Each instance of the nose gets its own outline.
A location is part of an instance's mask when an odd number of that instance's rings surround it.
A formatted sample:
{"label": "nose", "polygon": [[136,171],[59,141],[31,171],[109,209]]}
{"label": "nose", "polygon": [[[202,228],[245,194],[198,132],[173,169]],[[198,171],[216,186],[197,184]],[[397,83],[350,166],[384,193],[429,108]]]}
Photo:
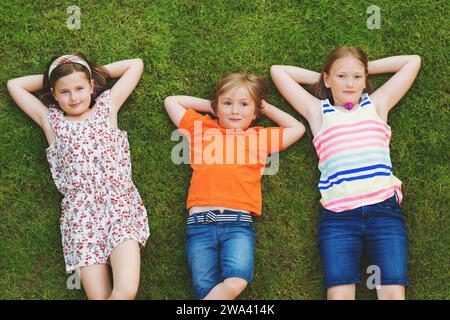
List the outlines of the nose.
{"label": "nose", "polygon": [[353,80],[347,80],[347,88],[353,88]]}
{"label": "nose", "polygon": [[237,104],[233,104],[232,109],[232,114],[239,114],[239,106]]}
{"label": "nose", "polygon": [[352,88],[354,84],[354,79],[353,81],[352,77],[348,77],[347,82],[346,84],[348,88]]}
{"label": "nose", "polygon": [[76,92],[71,92],[70,95],[70,101],[71,103],[75,102],[79,100],[79,98]]}

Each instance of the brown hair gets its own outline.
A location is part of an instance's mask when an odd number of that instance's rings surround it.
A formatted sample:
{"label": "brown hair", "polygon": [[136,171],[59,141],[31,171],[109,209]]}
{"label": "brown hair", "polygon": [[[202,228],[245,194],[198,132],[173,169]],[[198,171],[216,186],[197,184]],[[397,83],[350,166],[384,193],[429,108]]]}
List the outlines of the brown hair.
{"label": "brown hair", "polygon": [[310,90],[313,95],[320,99],[328,98],[333,105],[334,101],[331,90],[325,86],[323,75],[325,73],[329,75],[333,64],[336,60],[350,56],[360,61],[364,66],[366,78],[366,84],[365,88],[363,92],[372,93],[374,90],[373,86],[367,76],[368,74],[368,58],[366,53],[361,49],[357,47],[350,47],[344,46],[336,49],[331,52],[326,59],[325,63],[321,71],[319,81],[311,86]]}
{"label": "brown hair", "polygon": [[243,86],[247,89],[255,104],[255,114],[257,119],[261,113],[262,99],[263,99],[268,87],[266,82],[262,77],[252,74],[247,74],[241,71],[237,71],[230,73],[226,74],[216,85],[214,91],[214,97],[211,103],[213,110],[217,115],[218,100],[220,95],[236,87]]}
{"label": "brown hair", "polygon": [[94,79],[94,88],[91,97],[91,102],[90,107],[92,107],[95,102],[95,98],[107,89],[107,81],[110,77],[110,74],[104,66],[91,62],[80,51],[72,54],[75,55],[87,62],[92,72],[92,79],[88,69],[81,64],[73,63],[67,63],[57,66],[52,72],[49,79],[48,74],[50,66],[60,55],[54,56],[48,63],[44,72],[43,88],[41,92],[40,98],[43,103],[48,106],[52,105],[53,106],[60,107],[54,98],[51,90],[55,85],[58,79],[76,72],[83,72],[88,80]]}

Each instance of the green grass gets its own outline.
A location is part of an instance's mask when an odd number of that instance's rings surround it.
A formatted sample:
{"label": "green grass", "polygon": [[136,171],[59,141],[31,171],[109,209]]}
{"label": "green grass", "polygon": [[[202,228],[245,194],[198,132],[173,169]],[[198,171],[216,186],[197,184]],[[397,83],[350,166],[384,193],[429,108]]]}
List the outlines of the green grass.
{"label": "green grass", "polygon": [[[176,166],[170,162],[170,151],[176,143],[169,140],[174,129],[163,109],[163,100],[167,95],[182,94],[211,98],[214,84],[224,73],[239,69],[268,77],[271,64],[291,64],[319,70],[327,54],[333,49],[344,44],[359,46],[367,51],[371,59],[400,54],[419,54],[422,58],[422,69],[410,92],[390,114],[389,123],[393,129],[391,154],[396,176],[402,179],[405,197],[403,210],[408,228],[410,287],[407,293],[409,299],[450,299],[449,246],[450,242],[449,127],[449,22],[445,14],[450,9],[447,1],[376,2],[382,13],[381,30],[369,30],[366,25],[368,1],[212,1],[127,1],[125,6],[115,1],[96,1],[95,5],[77,1],[16,1],[1,4],[0,96],[0,299],[85,299],[83,290],[67,290],[59,227],[60,203],[62,198],[53,184],[45,155],[46,141],[41,131],[10,99],[6,90],[7,79],[41,72],[51,55],[80,50],[97,62],[104,64],[123,59],[141,57],[145,64],[145,71],[137,88],[119,114],[119,126],[128,132],[132,150],[133,178],[148,210],[151,233],[148,244],[142,252],[142,271],[138,299],[193,299],[191,285],[183,250],[186,214],[185,203],[190,177],[190,169],[188,165]],[[263,178],[263,215],[256,223],[255,282],[241,295],[241,299],[325,299],[316,235],[319,219],[317,159],[309,133],[281,156],[278,175]],[[81,30],[68,30],[66,8],[73,4],[81,6]],[[300,119],[272,85],[267,100]],[[376,299],[375,293],[362,285],[357,290],[358,299]],[[388,78],[380,75],[372,80],[379,85]],[[261,124],[270,125],[270,121],[262,119]]]}

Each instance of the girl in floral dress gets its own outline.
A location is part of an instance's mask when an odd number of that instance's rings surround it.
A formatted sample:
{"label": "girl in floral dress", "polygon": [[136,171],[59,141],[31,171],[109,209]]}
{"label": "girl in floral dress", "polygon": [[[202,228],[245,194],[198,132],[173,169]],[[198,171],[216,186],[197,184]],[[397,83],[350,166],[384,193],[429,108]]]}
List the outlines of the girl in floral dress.
{"label": "girl in floral dress", "polygon": [[[44,74],[27,76],[11,80],[7,84],[9,93],[19,107],[42,128],[49,144],[46,152],[53,179],[59,191],[63,194],[61,224],[62,243],[67,272],[76,271],[79,275],[88,299],[134,299],[138,290],[140,273],[140,247],[144,246],[149,235],[147,213],[137,189],[131,179],[130,149],[126,133],[117,128],[117,113],[137,85],[143,70],[143,62],[139,59],[123,60],[103,66],[94,64],[78,53],[56,57],[50,62]],[[106,90],[108,77],[119,79],[110,90]],[[32,94],[40,89],[43,93],[40,100]],[[112,269],[113,286],[110,281],[110,264]]]}

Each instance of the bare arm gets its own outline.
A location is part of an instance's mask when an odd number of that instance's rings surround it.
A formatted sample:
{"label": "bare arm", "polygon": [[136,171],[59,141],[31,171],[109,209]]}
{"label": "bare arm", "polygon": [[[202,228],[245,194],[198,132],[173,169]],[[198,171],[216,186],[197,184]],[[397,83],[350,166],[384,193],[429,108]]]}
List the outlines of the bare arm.
{"label": "bare arm", "polygon": [[275,122],[279,126],[283,127],[283,144],[286,148],[288,147],[300,139],[303,135],[305,131],[304,125],[287,113],[270,104],[263,100],[262,107],[261,111],[263,115]]}
{"label": "bare arm", "polygon": [[204,113],[208,113],[215,114],[211,106],[211,101],[209,100],[188,96],[170,96],[166,97],[164,103],[166,111],[174,124],[178,127],[186,111],[190,108],[196,111]]}
{"label": "bare arm", "polygon": [[319,81],[320,75],[319,73],[298,67],[291,66],[273,65],[270,70],[272,79],[274,83],[284,98],[307,120],[313,132],[314,133],[319,131],[322,123],[322,118],[320,104],[320,100],[312,95],[299,84],[313,84]]}
{"label": "bare arm", "polygon": [[47,117],[48,109],[39,99],[35,97],[32,93],[43,88],[43,75],[31,75],[13,79],[8,81],[7,86],[8,91],[14,101],[19,107],[23,111],[35,122],[43,129],[45,130],[48,125]]}
{"label": "bare arm", "polygon": [[113,111],[117,112],[134,90],[140,79],[143,71],[144,65],[141,59],[134,59],[124,60],[105,65],[105,67],[109,72],[112,78],[120,78],[114,85],[111,89],[111,101],[113,105],[116,109]]}
{"label": "bare arm", "polygon": [[421,58],[417,55],[406,55],[404,56],[395,56],[381,59],[369,62],[368,68],[369,74],[395,73],[386,83],[374,92],[371,96],[379,114],[383,119],[387,119],[387,114],[399,101],[407,92],[410,88],[418,73],[421,65]]}

